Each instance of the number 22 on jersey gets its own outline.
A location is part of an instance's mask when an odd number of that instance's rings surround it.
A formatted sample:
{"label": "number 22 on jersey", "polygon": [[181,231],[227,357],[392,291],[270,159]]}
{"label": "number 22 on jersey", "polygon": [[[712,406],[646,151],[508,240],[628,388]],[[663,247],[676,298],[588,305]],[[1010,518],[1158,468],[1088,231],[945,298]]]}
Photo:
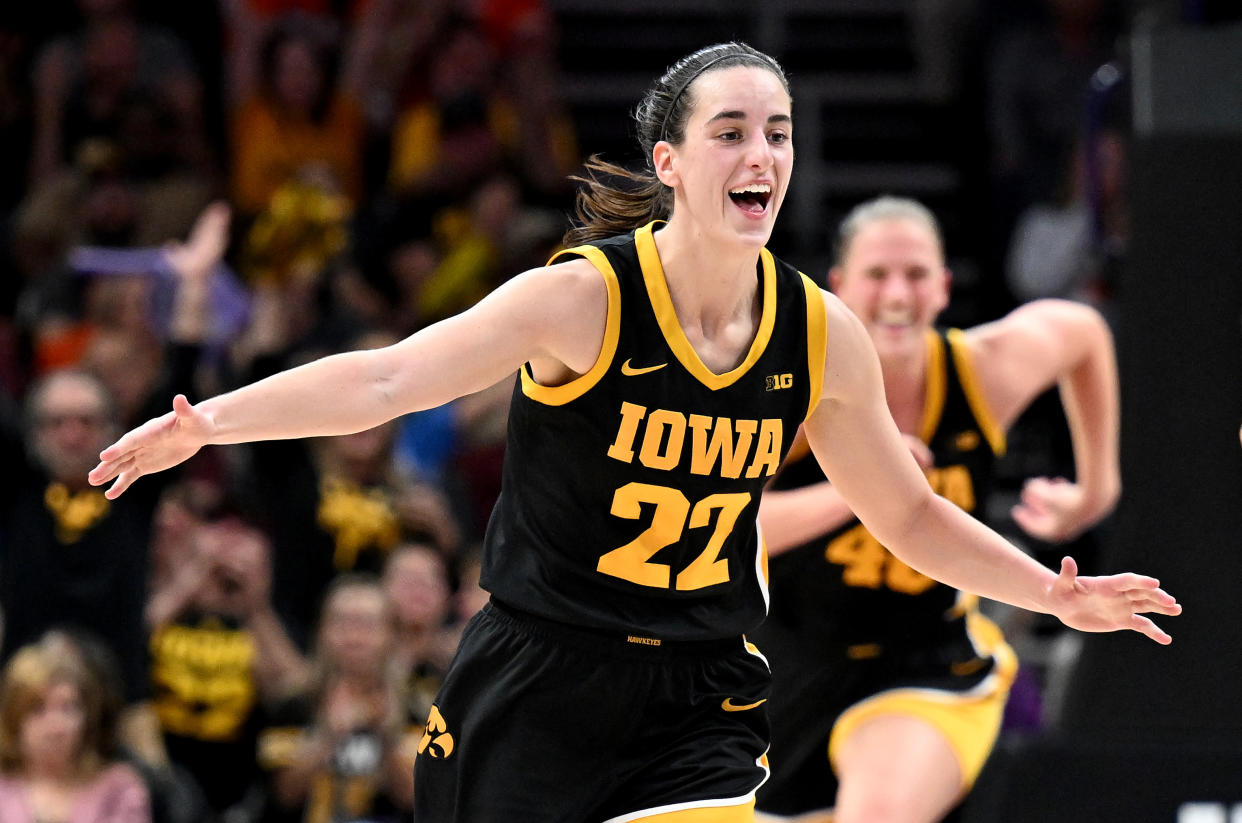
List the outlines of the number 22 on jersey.
{"label": "number 22 on jersey", "polygon": [[[642,517],[642,503],[654,505],[651,524],[632,541],[601,556],[596,567],[600,572],[648,587],[691,591],[727,582],[729,578],[728,560],[718,556],[742,512],[751,501],[750,493],[718,493],[707,496],[693,505],[679,489],[631,481],[615,491],[610,514],[621,518],[635,520]],[[673,569],[669,564],[652,562],[652,558],[664,547],[680,542],[686,529],[702,529],[713,525],[714,515],[714,526],[704,549],[673,578]]]}

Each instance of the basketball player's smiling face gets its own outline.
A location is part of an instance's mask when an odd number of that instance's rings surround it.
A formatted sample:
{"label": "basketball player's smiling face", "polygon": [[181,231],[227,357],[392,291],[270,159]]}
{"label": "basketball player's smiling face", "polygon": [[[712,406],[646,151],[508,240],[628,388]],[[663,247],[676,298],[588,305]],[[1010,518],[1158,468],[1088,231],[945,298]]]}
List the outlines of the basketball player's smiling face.
{"label": "basketball player's smiling face", "polygon": [[700,230],[714,239],[731,245],[762,246],[768,241],[788,184],[793,163],[791,101],[779,78],[768,69],[738,66],[708,72],[696,79],[686,93],[692,94],[693,109],[686,124],[683,143],[673,148],[668,161],[671,172],[679,195],[673,212],[687,210]]}
{"label": "basketball player's smiling face", "polygon": [[850,242],[841,264],[830,272],[830,284],[837,295],[864,324],[881,356],[919,353],[923,344],[923,335],[948,303],[950,276],[945,267],[939,241],[929,228],[913,220],[897,218],[874,220],[863,225]]}

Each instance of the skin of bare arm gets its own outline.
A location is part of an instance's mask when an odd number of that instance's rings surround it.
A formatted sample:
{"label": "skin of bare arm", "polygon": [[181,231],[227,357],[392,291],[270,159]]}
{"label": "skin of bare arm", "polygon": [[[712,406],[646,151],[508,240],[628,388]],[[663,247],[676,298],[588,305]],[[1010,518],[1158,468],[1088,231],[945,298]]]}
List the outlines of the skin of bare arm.
{"label": "skin of bare arm", "polygon": [[769,556],[778,556],[851,520],[853,513],[830,482],[821,482],[793,489],[765,492],[760,504],[760,521],[762,525],[765,543]]}
{"label": "skin of bare arm", "polygon": [[365,430],[405,413],[430,408],[495,384],[529,361],[537,380],[551,386],[590,369],[601,349],[607,309],[606,285],[597,271],[583,259],[527,271],[511,280],[467,311],[426,328],[389,347],[329,356],[193,405],[178,396],[173,411],[137,427],[101,453],[101,462],[89,475],[94,486],[115,481],[105,494],[114,500],[139,477],[179,464],[205,445],[344,434]]}
{"label": "skin of bare arm", "polygon": [[1111,332],[1097,310],[1076,302],[1049,299],[1025,304],[1001,319],[966,331],[966,340],[984,394],[1000,427],[1007,430],[1036,397],[1052,385],[1058,385],[1072,440],[1076,481],[1033,477],[1024,488],[1022,500],[1013,510],[1015,520],[1029,535],[1050,541],[1068,541],[1113,511],[1121,492],[1118,449],[1119,411],[1118,377]]}
{"label": "skin of bare arm", "polygon": [[885,403],[879,361],[863,326],[836,297],[824,291],[829,337],[834,343],[826,360],[823,399],[805,425],[806,435],[826,475],[852,510],[879,541],[910,566],[948,585],[1030,610],[1053,614],[1069,626],[1090,632],[1132,628],[1164,644],[1172,639],[1138,611],[1178,614],[1181,607],[1151,578],[1130,574],[1094,578],[1078,577],[1076,565],[1067,557],[1058,576],[951,503],[934,494],[893,421]]}
{"label": "skin of bare arm", "polygon": [[[1075,483],[1059,478],[1032,478],[1025,484],[1022,501],[1012,509],[1015,520],[1029,535],[1053,542],[1070,540],[1113,511],[1121,491],[1118,454],[1119,390],[1111,333],[1101,315],[1091,307],[1070,301],[1049,299],[1025,304],[999,320],[966,330],[965,340],[988,406],[1001,429],[1007,431],[1040,393],[1058,384],[1072,438],[1077,479]],[[830,482],[766,494],[760,507],[768,551],[774,556],[836,528],[854,516]],[[916,438],[905,434],[907,445],[924,468],[932,464],[932,456]]]}
{"label": "skin of bare arm", "polygon": [[[760,504],[760,520],[763,526],[765,545],[769,556],[778,556],[821,535],[825,535],[853,519],[854,514],[830,482],[824,481],[801,487],[765,492]],[[934,465],[933,457],[926,445],[912,435],[902,434],[907,446],[921,468],[928,469]]]}

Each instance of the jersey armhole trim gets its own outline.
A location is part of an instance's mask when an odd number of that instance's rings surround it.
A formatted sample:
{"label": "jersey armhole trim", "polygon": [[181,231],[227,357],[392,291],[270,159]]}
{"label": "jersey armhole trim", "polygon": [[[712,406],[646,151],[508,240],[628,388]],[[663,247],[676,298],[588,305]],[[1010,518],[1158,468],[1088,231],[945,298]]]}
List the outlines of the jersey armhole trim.
{"label": "jersey armhole trim", "polygon": [[926,365],[926,386],[923,415],[920,425],[919,436],[924,444],[930,445],[942,418],[946,395],[947,376],[946,372],[944,347],[941,336],[933,329],[928,329],[926,335],[927,352]]}
{"label": "jersey armhole trim", "polygon": [[596,246],[581,246],[559,252],[550,259],[549,264],[564,255],[579,255],[588,260],[600,273],[603,278],[607,289],[608,305],[605,328],[600,353],[589,371],[559,386],[543,386],[536,381],[528,363],[521,365],[520,376],[523,393],[532,400],[551,406],[565,405],[581,396],[596,384],[606,372],[615,354],[619,337],[620,323],[620,291],[617,275],[606,255]]}
{"label": "jersey armhole trim", "polygon": [[966,342],[964,332],[959,329],[950,329],[947,333],[947,337],[961,384],[969,406],[995,455],[1000,456],[1005,454],[1007,446],[1005,433],[998,423],[984,396]]}
{"label": "jersey armhole trim", "polygon": [[811,416],[821,400],[827,352],[827,337],[826,312],[823,295],[819,287],[808,277],[800,272],[806,297],[807,311],[807,340],[809,388],[809,397],[806,418]]}

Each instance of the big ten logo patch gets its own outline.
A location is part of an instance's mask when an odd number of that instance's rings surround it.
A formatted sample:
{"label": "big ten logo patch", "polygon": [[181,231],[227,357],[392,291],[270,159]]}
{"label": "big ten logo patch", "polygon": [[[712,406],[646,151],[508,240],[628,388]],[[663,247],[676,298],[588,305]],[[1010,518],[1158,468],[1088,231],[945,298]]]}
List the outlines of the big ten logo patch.
{"label": "big ten logo patch", "polygon": [[772,391],[791,388],[793,384],[793,377],[792,373],[785,373],[781,374],[768,375],[765,380],[765,387],[767,391]]}

